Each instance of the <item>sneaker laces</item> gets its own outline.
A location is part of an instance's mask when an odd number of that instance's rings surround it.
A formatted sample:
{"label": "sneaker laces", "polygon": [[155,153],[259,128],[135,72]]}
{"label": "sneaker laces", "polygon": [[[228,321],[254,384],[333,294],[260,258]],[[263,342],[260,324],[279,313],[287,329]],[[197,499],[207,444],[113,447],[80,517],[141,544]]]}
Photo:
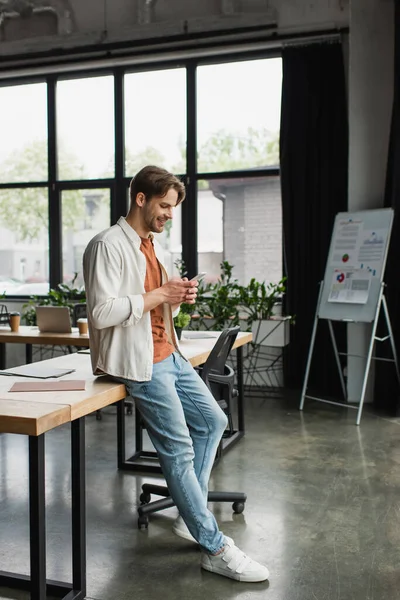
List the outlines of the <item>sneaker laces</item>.
{"label": "sneaker laces", "polygon": [[236,546],[227,546],[225,551],[222,556],[222,560],[227,563],[228,568],[238,573],[241,574],[252,561],[253,560],[249,557]]}

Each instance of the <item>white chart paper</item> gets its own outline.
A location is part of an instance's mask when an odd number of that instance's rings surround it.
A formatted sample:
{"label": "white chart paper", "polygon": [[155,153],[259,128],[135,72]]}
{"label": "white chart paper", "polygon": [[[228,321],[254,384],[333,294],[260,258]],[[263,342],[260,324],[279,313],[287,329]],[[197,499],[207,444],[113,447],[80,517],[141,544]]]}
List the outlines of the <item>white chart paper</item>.
{"label": "white chart paper", "polygon": [[335,302],[357,304],[365,304],[368,299],[369,291],[373,274],[370,270],[346,268],[344,269],[334,269],[328,300],[328,302]]}
{"label": "white chart paper", "polygon": [[388,231],[385,229],[378,229],[374,230],[363,230],[361,236],[358,252],[358,262],[361,268],[371,270],[374,276],[376,270],[379,269],[383,261],[386,246]]}
{"label": "white chart paper", "polygon": [[358,266],[358,261],[360,250],[361,236],[363,228],[363,221],[343,220],[338,223],[333,241],[333,252],[330,265],[332,267],[354,267]]}

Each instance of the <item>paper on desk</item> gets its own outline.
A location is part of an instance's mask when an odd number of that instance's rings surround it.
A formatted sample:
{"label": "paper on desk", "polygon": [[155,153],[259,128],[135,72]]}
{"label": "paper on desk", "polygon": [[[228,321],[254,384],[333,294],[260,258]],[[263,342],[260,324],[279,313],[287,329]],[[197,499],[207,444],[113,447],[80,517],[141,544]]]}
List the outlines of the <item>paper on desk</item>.
{"label": "paper on desk", "polygon": [[26,381],[14,383],[8,392],[29,392],[52,391],[62,391],[85,390],[85,380],[60,380],[58,381],[42,381],[38,382]]}
{"label": "paper on desk", "polygon": [[50,378],[61,377],[67,374],[71,373],[75,371],[75,369],[68,369],[56,368],[43,365],[39,363],[33,363],[11,368],[4,371],[0,371],[0,375],[9,376],[17,376],[24,377],[45,379]]}
{"label": "paper on desk", "polygon": [[182,333],[182,338],[180,338],[184,340],[187,339],[198,339],[215,338],[219,336],[219,332],[214,332],[200,331],[194,330],[192,331],[186,331]]}

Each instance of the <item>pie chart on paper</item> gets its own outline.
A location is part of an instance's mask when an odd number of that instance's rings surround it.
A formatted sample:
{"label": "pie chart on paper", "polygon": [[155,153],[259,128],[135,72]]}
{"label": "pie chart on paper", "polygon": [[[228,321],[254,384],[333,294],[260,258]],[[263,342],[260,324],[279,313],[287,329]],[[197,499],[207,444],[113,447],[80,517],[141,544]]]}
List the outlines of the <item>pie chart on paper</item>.
{"label": "pie chart on paper", "polygon": [[350,257],[347,253],[343,255],[342,258],[342,262],[347,263],[350,258]]}
{"label": "pie chart on paper", "polygon": [[343,283],[344,279],[345,279],[345,275],[343,273],[339,273],[337,276],[337,280],[339,283]]}

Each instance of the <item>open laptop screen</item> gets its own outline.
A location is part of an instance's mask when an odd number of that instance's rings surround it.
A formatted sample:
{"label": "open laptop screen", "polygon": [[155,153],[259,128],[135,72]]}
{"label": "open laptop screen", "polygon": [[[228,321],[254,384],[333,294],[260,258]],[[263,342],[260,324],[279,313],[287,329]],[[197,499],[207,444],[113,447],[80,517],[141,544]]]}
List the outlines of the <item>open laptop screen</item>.
{"label": "open laptop screen", "polygon": [[36,306],[36,314],[37,324],[40,332],[53,333],[71,333],[71,321],[68,307],[50,306]]}

